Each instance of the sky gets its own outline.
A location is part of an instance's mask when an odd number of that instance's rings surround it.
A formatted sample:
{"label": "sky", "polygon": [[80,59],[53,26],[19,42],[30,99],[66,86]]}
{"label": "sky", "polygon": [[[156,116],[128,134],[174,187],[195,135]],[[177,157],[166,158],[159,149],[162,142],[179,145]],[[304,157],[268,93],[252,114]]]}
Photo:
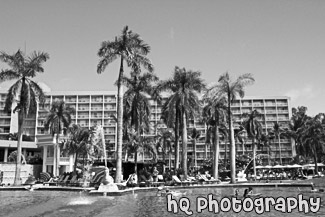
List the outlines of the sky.
{"label": "sky", "polygon": [[[206,83],[216,82],[222,73],[229,72],[235,79],[239,74],[252,73],[255,79],[255,84],[246,88],[246,96],[291,96],[291,106],[307,106],[309,116],[325,111],[323,83],[325,79],[325,0],[202,0],[198,1],[184,0],[167,0],[163,1],[153,0],[97,0],[89,1],[83,0],[57,1],[43,0],[0,0],[0,50],[12,54],[20,49],[28,54],[34,51],[48,52],[51,58],[44,64],[45,72],[37,76],[34,80],[45,83],[51,90],[116,90],[115,82],[117,78],[119,67],[119,61],[111,63],[102,74],[97,74],[96,69],[99,59],[97,53],[102,41],[112,40],[121,33],[122,28],[126,25],[134,32],[138,33],[146,43],[151,46],[151,51],[148,55],[155,67],[155,72],[161,80],[171,77],[175,65],[189,70],[200,71]],[[11,83],[0,83],[0,89],[6,90]],[[7,65],[0,63],[0,69],[7,69]]]}

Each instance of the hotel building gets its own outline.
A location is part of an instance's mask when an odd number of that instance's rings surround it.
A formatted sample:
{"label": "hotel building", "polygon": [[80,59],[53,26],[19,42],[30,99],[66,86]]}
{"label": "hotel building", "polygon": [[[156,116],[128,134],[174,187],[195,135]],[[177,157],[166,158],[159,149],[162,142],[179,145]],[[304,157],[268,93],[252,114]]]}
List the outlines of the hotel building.
{"label": "hotel building", "polygon": [[[35,114],[30,114],[25,121],[24,133],[26,136],[25,140],[31,141],[23,141],[22,146],[23,154],[27,157],[39,154],[43,159],[46,158],[43,162],[43,170],[52,171],[54,163],[53,155],[54,155],[53,145],[45,148],[40,148],[45,144],[36,145],[36,135],[40,138],[46,133],[44,129],[44,122],[52,102],[56,100],[64,100],[67,105],[75,109],[75,113],[72,116],[72,123],[76,123],[83,127],[88,128],[96,124],[104,126],[105,139],[107,142],[108,158],[111,160],[115,158],[113,153],[116,149],[116,123],[113,117],[116,113],[117,104],[116,91],[52,91],[47,94],[44,106],[40,106]],[[234,123],[234,127],[237,128],[241,120],[241,115],[245,113],[249,113],[255,109],[260,112],[263,116],[260,120],[265,130],[273,127],[274,122],[278,122],[283,128],[288,127],[288,122],[291,116],[291,110],[288,97],[244,97],[246,98],[236,100],[232,105],[232,110]],[[10,152],[15,151],[17,146],[17,141],[9,140],[9,134],[18,132],[18,118],[17,114],[12,113],[7,113],[3,111],[6,92],[0,92],[0,162],[7,162]],[[270,156],[271,160],[278,162],[281,154],[283,164],[288,163],[295,153],[291,141],[283,137],[272,142]],[[198,119],[188,121],[188,127],[189,131],[194,127],[201,132],[202,137],[198,139],[197,144],[196,152],[197,161],[199,166],[203,164],[205,159],[205,153],[209,159],[212,155],[210,145],[206,146],[204,137],[206,130],[205,124],[200,122]],[[161,119],[161,106],[151,99],[151,115],[150,119],[152,128],[149,134],[154,135],[161,128],[167,128]],[[236,150],[238,154],[252,152],[249,139],[247,142],[248,146],[243,147],[240,143],[236,144]],[[225,145],[228,141],[221,141],[220,148],[220,157],[222,160],[225,156]],[[68,156],[62,156],[60,165],[68,166],[72,158]],[[193,147],[192,142],[189,138],[188,143],[188,151],[189,159],[193,159]],[[139,153],[138,162],[149,160],[148,156]],[[267,149],[262,147],[257,150],[257,154],[267,154]],[[229,158],[229,147],[226,154]],[[70,170],[68,167],[62,171]],[[172,156],[172,161],[174,160],[174,156]],[[128,159],[132,161],[133,157]]]}

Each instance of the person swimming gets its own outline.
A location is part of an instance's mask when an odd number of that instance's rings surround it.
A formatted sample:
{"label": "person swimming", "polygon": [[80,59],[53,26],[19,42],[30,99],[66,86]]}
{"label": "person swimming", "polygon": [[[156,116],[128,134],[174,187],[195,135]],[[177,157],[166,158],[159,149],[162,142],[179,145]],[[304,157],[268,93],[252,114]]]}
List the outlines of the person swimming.
{"label": "person swimming", "polygon": [[253,194],[253,190],[252,187],[247,188],[249,189],[245,189],[243,196],[244,197],[248,197]]}
{"label": "person swimming", "polygon": [[235,192],[235,194],[234,194],[236,197],[239,196],[239,189],[236,189]]}

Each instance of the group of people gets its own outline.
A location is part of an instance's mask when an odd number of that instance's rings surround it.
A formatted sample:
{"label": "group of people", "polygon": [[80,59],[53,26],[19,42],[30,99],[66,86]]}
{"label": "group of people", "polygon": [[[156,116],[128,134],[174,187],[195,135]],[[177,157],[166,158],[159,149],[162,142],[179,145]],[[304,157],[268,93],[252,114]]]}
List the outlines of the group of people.
{"label": "group of people", "polygon": [[158,167],[153,167],[151,172],[148,171],[147,168],[144,167],[143,169],[138,172],[138,174],[134,173],[130,175],[127,182],[127,186],[132,187],[136,186],[138,183],[145,182],[158,182],[158,178],[159,172],[157,168]]}
{"label": "group of people", "polygon": [[[253,189],[254,188],[250,187],[246,189],[245,188],[243,195],[243,197],[251,197],[249,196],[253,195]],[[235,195],[236,197],[240,196],[239,189],[236,189],[235,191]]]}

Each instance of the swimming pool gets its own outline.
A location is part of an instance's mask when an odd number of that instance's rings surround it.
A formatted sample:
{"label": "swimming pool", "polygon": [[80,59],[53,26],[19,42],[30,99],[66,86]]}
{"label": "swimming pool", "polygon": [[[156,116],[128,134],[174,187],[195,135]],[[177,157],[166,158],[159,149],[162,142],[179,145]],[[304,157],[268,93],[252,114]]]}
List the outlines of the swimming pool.
{"label": "swimming pool", "polygon": [[[155,191],[149,192],[142,192],[120,196],[90,196],[86,193],[59,191],[0,191],[0,216],[24,217],[31,216],[36,217],[47,216],[51,217],[58,216],[62,217],[85,216],[89,217],[93,216],[104,217],[110,216],[123,217],[133,216],[137,217],[148,216],[162,217],[167,216],[187,216],[183,211],[176,214],[167,211],[167,197],[157,197]],[[294,209],[292,213],[281,213],[271,208],[270,212],[264,213],[262,216],[325,216],[325,193],[321,192],[310,192],[305,187],[302,192],[296,187],[294,188],[254,188],[254,193],[261,193],[263,197],[297,197],[301,192],[304,198],[317,197],[321,197],[321,205],[320,210],[315,214],[313,213],[303,214]],[[194,212],[192,216],[261,216],[254,212],[247,212],[243,211],[237,214],[232,211],[215,214],[205,210],[201,213],[197,213],[195,208],[197,197],[207,197],[207,195],[212,193],[215,199],[220,200],[224,197],[228,197],[234,193],[235,188],[216,188],[208,187],[206,188],[180,189],[180,192],[186,193],[185,197],[191,201],[191,208]],[[181,198],[175,198],[176,201]]]}

